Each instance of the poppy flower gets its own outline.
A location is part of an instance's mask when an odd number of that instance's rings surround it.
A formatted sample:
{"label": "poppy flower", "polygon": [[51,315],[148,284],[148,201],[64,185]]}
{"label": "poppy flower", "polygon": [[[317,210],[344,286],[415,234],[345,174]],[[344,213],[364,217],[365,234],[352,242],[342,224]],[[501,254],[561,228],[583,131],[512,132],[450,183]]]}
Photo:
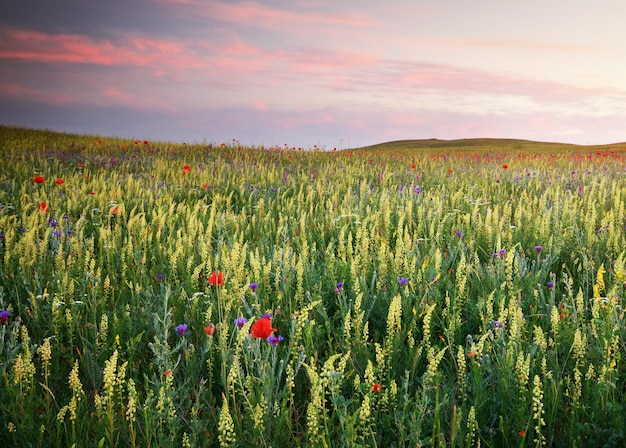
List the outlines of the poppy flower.
{"label": "poppy flower", "polygon": [[37,175],[39,176],[34,177],[33,182],[36,184],[40,184],[45,182],[45,178],[43,176]]}
{"label": "poppy flower", "polygon": [[508,164],[503,164],[502,167],[504,169],[508,169]]}
{"label": "poppy flower", "polygon": [[64,179],[60,178],[58,178],[55,183],[57,184],[55,185],[61,185],[65,183]]}
{"label": "poppy flower", "polygon": [[379,383],[375,383],[372,387],[372,392],[376,393],[376,394],[380,392],[381,385]]}
{"label": "poppy flower", "polygon": [[253,337],[266,339],[270,336],[272,332],[277,331],[275,328],[272,328],[270,319],[266,317],[263,317],[254,322],[251,327],[250,332]]}
{"label": "poppy flower", "polygon": [[520,437],[524,437],[526,433],[526,431],[524,430],[520,430],[519,432],[518,430],[518,434]]}
{"label": "poppy flower", "polygon": [[188,165],[184,165],[183,169],[182,170],[182,174],[187,174],[191,172],[191,167]]}
{"label": "poppy flower", "polygon": [[47,212],[48,210],[48,206],[46,202],[44,201],[40,203],[37,208],[41,211],[43,212]]}
{"label": "poppy flower", "polygon": [[209,325],[205,327],[204,328],[205,333],[210,336],[212,336],[215,332],[216,328],[214,324],[213,323],[209,323]]}
{"label": "poppy flower", "polygon": [[211,285],[223,286],[224,285],[223,278],[223,273],[224,272],[221,271],[217,272],[213,272],[209,275],[208,280],[208,284]]}

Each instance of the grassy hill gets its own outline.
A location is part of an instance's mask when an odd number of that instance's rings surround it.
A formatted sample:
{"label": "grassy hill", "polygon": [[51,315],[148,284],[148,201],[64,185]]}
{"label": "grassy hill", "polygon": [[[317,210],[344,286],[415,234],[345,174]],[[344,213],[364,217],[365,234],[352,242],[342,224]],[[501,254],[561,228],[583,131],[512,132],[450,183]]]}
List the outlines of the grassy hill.
{"label": "grassy hill", "polygon": [[545,151],[549,152],[562,151],[609,151],[626,150],[626,143],[617,143],[602,145],[581,145],[553,142],[542,142],[520,139],[474,138],[450,140],[444,140],[434,138],[428,139],[399,140],[387,142],[359,148],[356,150],[367,151],[404,151],[419,150],[474,151],[478,150],[483,151]]}

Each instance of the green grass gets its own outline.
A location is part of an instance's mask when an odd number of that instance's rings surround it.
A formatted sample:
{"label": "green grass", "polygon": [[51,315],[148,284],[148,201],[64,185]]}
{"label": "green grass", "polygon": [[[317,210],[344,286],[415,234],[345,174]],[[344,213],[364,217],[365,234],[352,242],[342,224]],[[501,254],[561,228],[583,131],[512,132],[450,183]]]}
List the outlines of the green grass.
{"label": "green grass", "polygon": [[[238,144],[184,144],[68,134],[0,127],[0,310],[10,312],[0,327],[0,438],[5,446],[380,446],[389,447],[622,446],[624,442],[625,346],[625,145],[591,147],[498,140],[392,142],[375,147],[328,152],[242,146]],[[269,314],[274,338],[256,337],[263,314]],[[213,273],[223,272],[223,285]]]}

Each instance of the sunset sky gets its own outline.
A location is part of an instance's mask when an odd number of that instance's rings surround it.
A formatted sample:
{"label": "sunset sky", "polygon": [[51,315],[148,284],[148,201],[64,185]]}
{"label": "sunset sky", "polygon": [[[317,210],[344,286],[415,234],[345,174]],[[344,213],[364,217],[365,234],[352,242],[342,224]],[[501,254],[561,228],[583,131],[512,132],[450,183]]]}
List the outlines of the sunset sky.
{"label": "sunset sky", "polygon": [[83,133],[192,142],[228,142],[236,139],[243,144],[338,148],[353,147],[400,139],[437,138],[501,137],[586,144],[626,142],[626,25],[626,3],[622,0],[537,0],[513,1],[491,0],[348,0],[336,1],[314,0],[219,1],[211,0],[4,0],[0,8],[0,123]]}

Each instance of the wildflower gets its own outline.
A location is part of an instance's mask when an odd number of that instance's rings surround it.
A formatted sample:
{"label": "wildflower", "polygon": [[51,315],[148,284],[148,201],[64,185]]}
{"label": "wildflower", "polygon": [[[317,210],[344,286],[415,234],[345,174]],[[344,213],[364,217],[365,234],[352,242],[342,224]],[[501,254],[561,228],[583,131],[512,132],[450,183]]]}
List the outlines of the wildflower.
{"label": "wildflower", "polygon": [[48,206],[46,202],[44,201],[40,203],[37,208],[41,211],[43,212],[47,212],[48,210]]}
{"label": "wildflower", "polygon": [[42,176],[39,175],[33,178],[33,182],[36,184],[40,184],[45,182],[45,178]]}
{"label": "wildflower", "polygon": [[10,316],[10,311],[6,310],[2,310],[4,311],[0,311],[0,324],[2,325],[6,325]]}
{"label": "wildflower", "polygon": [[335,289],[334,290],[335,293],[339,293],[341,292],[344,285],[344,282],[338,282]]}
{"label": "wildflower", "polygon": [[519,432],[518,430],[518,434],[520,437],[524,437],[526,433],[526,431],[524,430],[520,430]]}
{"label": "wildflower", "polygon": [[234,320],[235,325],[239,328],[242,328],[248,321],[248,319],[244,317],[239,317]]}
{"label": "wildflower", "polygon": [[143,144],[144,142],[144,145],[148,145],[149,143],[149,141],[148,140],[144,140]]}
{"label": "wildflower", "polygon": [[504,323],[500,321],[494,321],[493,324],[494,328],[502,328],[504,327]]}
{"label": "wildflower", "polygon": [[372,392],[378,394],[380,392],[381,386],[379,383],[375,383],[372,387]]}
{"label": "wildflower", "polygon": [[188,165],[184,165],[183,169],[182,170],[182,174],[187,174],[191,172],[191,167]]}
{"label": "wildflower", "polygon": [[163,375],[167,376],[171,375],[172,371],[171,369],[167,369],[167,370],[163,372]]}
{"label": "wildflower", "polygon": [[467,356],[471,358],[476,357],[476,352],[472,351],[471,351],[467,353]]}
{"label": "wildflower", "polygon": [[504,249],[500,249],[499,251],[494,253],[493,256],[495,258],[504,258],[504,257],[506,254],[506,250]]}
{"label": "wildflower", "polygon": [[209,275],[208,280],[208,284],[211,285],[223,286],[224,285],[223,278],[223,273],[224,272],[221,271],[217,272],[213,272]]}
{"label": "wildflower", "polygon": [[553,281],[548,281],[546,284],[549,290],[552,290],[553,289],[555,285]]}
{"label": "wildflower", "polygon": [[188,331],[188,327],[187,324],[179,324],[175,329],[177,335],[179,336],[183,336],[187,335]]}
{"label": "wildflower", "polygon": [[543,249],[544,248],[540,245],[535,245],[534,248],[537,253],[540,253]]}
{"label": "wildflower", "polygon": [[275,347],[284,339],[283,336],[277,336],[271,335],[266,338],[267,342],[271,344]]}
{"label": "wildflower", "polygon": [[118,215],[120,212],[119,206],[115,206],[111,211],[111,215]]}
{"label": "wildflower", "polygon": [[458,231],[455,233],[458,238],[461,238],[463,236],[463,232],[459,231]]}
{"label": "wildflower", "polygon": [[508,169],[508,164],[503,164],[502,167],[504,169]]}
{"label": "wildflower", "polygon": [[209,323],[205,328],[204,326],[204,330],[207,335],[212,336],[215,332],[216,328],[214,324],[213,323]]}
{"label": "wildflower", "polygon": [[160,272],[157,276],[157,280],[160,282],[162,282],[164,278],[164,275],[161,273]]}
{"label": "wildflower", "polygon": [[415,186],[413,190],[414,193],[418,194],[422,192],[422,191],[421,187],[417,186]]}
{"label": "wildflower", "polygon": [[251,292],[255,292],[259,285],[257,282],[253,282],[249,284],[249,288],[253,291]]}
{"label": "wildflower", "polygon": [[60,178],[57,178],[56,183],[55,181],[56,185],[61,185],[65,183],[64,179]]}
{"label": "wildflower", "polygon": [[398,277],[397,281],[398,281],[399,286],[404,286],[408,285],[409,281],[409,279],[404,277]]}
{"label": "wildflower", "polygon": [[272,332],[277,331],[275,328],[272,328],[270,319],[266,317],[261,317],[251,325],[250,334],[255,338],[261,338],[266,339],[270,336]]}

